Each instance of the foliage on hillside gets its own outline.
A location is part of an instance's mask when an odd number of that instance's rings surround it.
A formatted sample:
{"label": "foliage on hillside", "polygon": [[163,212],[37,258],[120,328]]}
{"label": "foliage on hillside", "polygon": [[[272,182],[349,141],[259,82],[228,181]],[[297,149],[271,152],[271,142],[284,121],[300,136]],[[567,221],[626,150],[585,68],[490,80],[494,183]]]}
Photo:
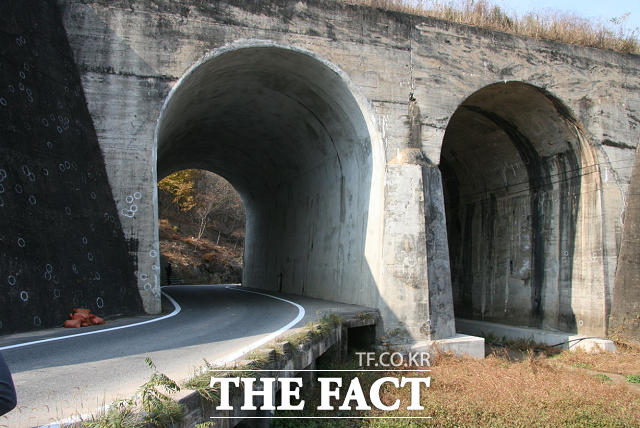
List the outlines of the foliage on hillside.
{"label": "foliage on hillside", "polygon": [[633,54],[640,54],[640,28],[630,29],[624,28],[630,12],[620,17],[612,17],[608,22],[599,22],[573,14],[550,10],[528,13],[521,16],[506,10],[488,0],[341,0],[349,3],[362,4],[373,7],[432,17],[463,24],[542,39],[595,48]]}
{"label": "foliage on hillside", "polygon": [[217,175],[199,170],[185,170],[174,174],[162,180],[159,184],[159,223],[160,249],[162,257],[162,283],[166,284],[166,273],[164,269],[169,262],[172,266],[172,275],[189,284],[239,283],[241,280],[245,222],[244,208],[240,197],[230,184]]}
{"label": "foliage on hillside", "polygon": [[196,204],[196,199],[197,193],[195,187],[195,183],[201,174],[199,170],[190,169],[179,171],[165,178],[158,183],[158,189],[170,195],[173,197],[172,202],[182,211],[190,211]]}

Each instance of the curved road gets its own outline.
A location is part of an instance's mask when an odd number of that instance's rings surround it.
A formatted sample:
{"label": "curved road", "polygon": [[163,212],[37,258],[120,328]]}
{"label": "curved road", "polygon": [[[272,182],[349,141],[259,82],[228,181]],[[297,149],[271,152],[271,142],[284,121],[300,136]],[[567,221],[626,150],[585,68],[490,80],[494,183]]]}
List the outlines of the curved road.
{"label": "curved road", "polygon": [[[203,358],[213,362],[265,337],[296,319],[299,309],[290,303],[265,295],[217,286],[175,286],[162,288],[183,308],[176,316],[133,327],[1,350],[12,372],[18,393],[19,408],[0,418],[0,427],[4,425],[11,428],[33,427],[57,421],[75,414],[89,414],[102,405],[130,395],[153,373],[145,363],[145,357],[150,357],[160,371],[176,381],[182,379],[204,364]],[[13,345],[51,337],[72,336],[89,328],[79,330],[55,329],[42,333],[2,337],[0,349]],[[134,320],[119,320],[91,328],[109,329],[114,326],[151,319],[155,317],[139,317]]]}

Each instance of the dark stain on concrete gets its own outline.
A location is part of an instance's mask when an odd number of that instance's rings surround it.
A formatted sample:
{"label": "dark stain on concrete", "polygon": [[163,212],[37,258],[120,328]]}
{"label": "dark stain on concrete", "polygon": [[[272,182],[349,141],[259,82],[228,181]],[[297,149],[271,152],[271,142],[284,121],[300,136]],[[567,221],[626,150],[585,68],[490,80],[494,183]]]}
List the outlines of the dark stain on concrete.
{"label": "dark stain on concrete", "polygon": [[613,141],[609,139],[604,139],[601,143],[602,145],[622,149],[636,150],[636,147],[634,147],[628,144],[621,142]]}
{"label": "dark stain on concrete", "polygon": [[542,298],[543,294],[545,263],[544,238],[545,192],[552,189],[549,170],[546,164],[540,156],[532,143],[525,135],[521,133],[516,125],[496,114],[480,107],[467,105],[465,108],[489,119],[506,133],[518,152],[527,170],[531,195],[530,203],[531,208],[532,250],[531,316],[530,327],[541,327],[543,316],[543,303]]}
{"label": "dark stain on concrete", "polygon": [[463,317],[467,314],[473,313],[473,258],[473,224],[475,205],[469,203],[466,207],[464,219],[464,226],[462,232],[462,246],[460,255],[461,265],[460,291],[459,306],[455,308],[457,314]]}
{"label": "dark stain on concrete", "polygon": [[570,150],[556,156],[560,197],[558,235],[559,233],[558,264],[558,296],[559,300],[558,309],[558,325],[563,331],[572,332],[577,331],[575,314],[572,309],[572,297],[573,261],[575,253],[575,245],[576,225],[579,205],[581,181],[580,176],[580,164],[574,151]]}

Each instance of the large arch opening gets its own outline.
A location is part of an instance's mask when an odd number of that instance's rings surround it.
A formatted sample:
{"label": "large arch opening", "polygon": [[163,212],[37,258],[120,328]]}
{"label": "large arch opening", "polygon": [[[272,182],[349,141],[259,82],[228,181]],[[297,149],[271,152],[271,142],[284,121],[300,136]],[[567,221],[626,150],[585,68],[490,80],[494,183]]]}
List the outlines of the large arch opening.
{"label": "large arch opening", "polygon": [[602,334],[604,317],[601,231],[599,224],[598,168],[591,149],[583,137],[580,125],[566,106],[545,90],[520,82],[507,82],[490,85],[478,91],[465,100],[452,117],[446,131],[441,154],[440,168],[443,175],[455,314],[459,318],[562,331]]}
{"label": "large arch opening", "polygon": [[231,183],[241,195],[246,211],[246,228],[243,285],[357,304],[373,304],[375,284],[366,256],[368,243],[380,239],[379,222],[378,198],[370,198],[378,180],[373,176],[375,157],[372,148],[372,127],[366,105],[346,76],[328,62],[308,52],[264,42],[251,41],[232,45],[214,52],[195,65],[176,85],[165,103],[156,131],[158,180],[178,170],[191,168],[204,169],[219,175]]}

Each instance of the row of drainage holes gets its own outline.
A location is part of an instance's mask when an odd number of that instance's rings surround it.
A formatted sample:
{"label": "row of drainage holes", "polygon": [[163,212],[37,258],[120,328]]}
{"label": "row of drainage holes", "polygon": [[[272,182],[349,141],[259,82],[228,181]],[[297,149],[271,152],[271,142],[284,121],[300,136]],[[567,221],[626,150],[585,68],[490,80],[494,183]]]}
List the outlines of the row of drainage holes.
{"label": "row of drainage holes", "polygon": [[[28,101],[30,102],[34,102],[34,100],[31,89],[26,87],[21,83],[18,86],[19,89],[26,92]],[[8,104],[5,98],[0,98],[0,105],[5,106],[9,105]],[[8,88],[9,92],[14,93],[15,93],[15,88],[11,85],[9,85]],[[25,122],[25,128],[27,124]],[[30,125],[28,129],[29,131],[30,127]]]}
{"label": "row of drainage holes", "polygon": [[[33,324],[37,327],[39,327],[42,323],[41,319],[37,316],[36,315],[33,319]],[[2,329],[3,325],[1,321],[0,322],[0,330]],[[117,314],[117,309],[116,312]],[[100,305],[99,307],[101,307]]]}
{"label": "row of drainage holes", "polygon": [[[62,133],[70,128],[68,118],[65,117],[62,126],[57,126],[56,129],[58,133]],[[21,83],[19,88],[22,90],[26,90],[28,102],[35,102],[31,91],[29,88],[25,88]],[[79,129],[75,130],[76,135],[80,135],[81,131],[87,132],[88,128],[82,124],[75,121]],[[5,98],[0,98],[0,105],[4,107],[8,105],[8,103]],[[45,127],[49,127],[49,120],[46,118],[42,118],[42,123]],[[26,130],[31,130],[31,125],[26,122],[23,124]],[[15,90],[13,86],[9,85],[10,92],[14,92]],[[55,118],[52,114],[49,118],[54,117],[52,120],[55,121]],[[61,103],[58,103],[60,108],[62,108]]]}
{"label": "row of drainage holes", "polygon": [[[57,126],[56,129],[59,133],[62,133],[64,129],[66,131],[69,127],[69,125],[64,124],[61,126]],[[42,121],[44,126],[48,127],[49,125],[48,120],[43,118]],[[76,130],[76,132],[79,136],[79,130]]]}
{"label": "row of drainage holes", "polygon": [[[77,164],[74,162],[65,161],[59,164],[59,169],[63,172],[72,169],[77,170]],[[28,165],[23,165],[22,170],[23,174],[27,176],[32,182],[36,180],[36,176],[30,169]],[[7,173],[5,169],[0,169],[0,182],[4,181],[7,177]],[[47,176],[49,175],[48,169],[44,168],[42,173]],[[47,142],[47,147],[52,148],[51,142]],[[87,174],[89,178],[94,178],[90,172]],[[82,173],[83,178],[85,173]],[[86,176],[83,181],[86,181]]]}
{"label": "row of drainage holes", "polygon": [[[71,169],[77,170],[77,165],[75,162],[64,161],[64,162],[59,164],[59,169],[62,171],[60,172],[64,172]],[[87,173],[89,174],[89,178],[91,178],[91,173]]]}
{"label": "row of drainage holes", "polygon": [[[59,164],[59,167],[62,172],[72,169],[77,170],[77,164],[74,162],[65,161]],[[35,181],[36,177],[30,170],[29,165],[23,165],[22,170],[23,174],[27,175],[31,181]],[[0,182],[7,178],[8,175],[5,169],[0,169]],[[134,193],[135,199],[141,199],[142,196],[140,192]],[[86,176],[90,179],[94,178],[91,172],[88,172]],[[47,147],[52,148],[53,146],[51,142],[47,142]],[[43,169],[44,175],[48,175],[49,173],[47,169]],[[88,163],[89,168],[93,168],[93,162]],[[84,173],[81,174],[84,176]],[[133,202],[133,200],[130,201]]]}
{"label": "row of drainage holes", "polygon": [[[25,302],[29,301],[29,296],[28,292],[24,291],[21,291],[20,295],[20,299]],[[96,300],[96,305],[99,309],[104,307],[104,302],[102,298],[98,297]],[[60,291],[56,288],[54,291],[54,298],[59,298],[61,295]],[[74,304],[75,305],[77,306],[77,302],[76,304],[75,301],[78,299],[74,299]],[[87,306],[84,304],[83,302],[83,306]]]}
{"label": "row of drainage holes", "polygon": [[[41,319],[37,316],[36,315],[33,319],[33,322],[36,327],[39,327],[41,324]],[[2,329],[3,325],[3,324],[0,320],[0,330]]]}
{"label": "row of drainage holes", "polygon": [[[29,203],[33,205],[37,204],[37,200],[34,195],[30,195],[28,199]],[[16,185],[15,191],[20,194],[22,193],[22,188],[20,185]],[[68,206],[67,208],[66,206],[65,211],[67,215],[71,215],[71,210]],[[4,193],[5,189],[0,183],[0,194]],[[91,192],[91,198],[96,200],[96,196],[94,192]],[[0,200],[0,207],[4,206],[4,201],[1,197]]]}
{"label": "row of drainage holes", "polygon": [[[29,197],[29,202],[33,205],[35,205],[37,202],[36,197],[32,195],[30,196]],[[22,194],[23,190],[22,186],[20,185],[16,185],[15,188],[16,193],[21,194]],[[4,185],[3,187],[0,183],[0,193],[4,193]]]}
{"label": "row of drainage holes", "polygon": [[49,281],[53,280],[54,283],[57,284],[59,283],[59,278],[57,275],[53,276],[50,272],[46,272],[44,275],[45,279]]}
{"label": "row of drainage holes", "polygon": [[[11,275],[7,277],[7,280],[8,284],[12,286],[16,284],[17,282],[17,280],[15,276]],[[56,284],[59,283],[59,279],[56,275],[54,278],[53,276],[54,281]],[[100,276],[97,272],[97,279],[101,278],[100,277]],[[45,278],[47,278],[47,274],[45,274]]]}
{"label": "row of drainage holes", "polygon": [[[19,83],[18,85],[18,89],[27,93],[27,95],[31,96],[33,93],[31,89],[27,87],[22,83]],[[9,84],[7,88],[10,93],[15,93],[15,88],[13,85]]]}
{"label": "row of drainage holes", "polygon": [[[37,199],[32,195],[30,195],[28,201],[33,205],[37,204]],[[22,188],[20,185],[16,185],[16,192],[18,193],[22,193]],[[68,206],[67,208],[66,206],[65,211],[67,215],[71,215],[71,210]],[[4,192],[4,188],[0,183],[0,194]],[[95,200],[96,196],[94,192],[91,192],[91,198]],[[0,206],[4,206],[4,201],[0,204]]]}
{"label": "row of drainage holes", "polygon": [[[34,195],[30,195],[28,199],[30,203],[30,204],[34,205],[37,204],[37,200]],[[15,189],[17,193],[21,194],[23,190],[21,185],[16,185]],[[71,215],[71,210],[69,207],[65,207],[65,212],[67,215]],[[95,200],[97,196],[95,192],[91,192],[90,197]],[[5,190],[3,185],[0,184],[0,194],[4,193]],[[4,201],[0,196],[0,207],[4,207]],[[119,223],[116,223],[117,227],[119,227]],[[49,174],[44,174],[47,175]]]}
{"label": "row of drainage holes", "polygon": [[[59,115],[57,117],[53,114],[50,114],[49,118],[53,123],[57,120],[62,123],[68,126],[70,122],[69,118],[65,116]],[[58,101],[58,105],[61,109],[63,105],[59,102]],[[48,120],[45,118],[43,118],[43,121]],[[79,121],[76,121],[76,124],[79,124]]]}
{"label": "row of drainage holes", "polygon": [[[75,91],[74,92],[76,96],[79,96],[81,90],[80,86],[76,85],[75,87]],[[23,63],[23,69],[26,71],[30,71],[30,67],[27,63]],[[24,71],[19,71],[19,76],[23,79],[27,78],[26,77],[26,73],[25,75]],[[21,36],[20,38],[16,39],[17,40],[19,45],[26,43],[26,39],[24,42],[20,43],[20,42],[25,39]],[[37,51],[36,50],[32,50],[32,54],[37,57],[39,55]],[[73,82],[73,77],[69,74],[67,74],[67,80],[72,80]],[[69,86],[65,86],[65,90],[66,92],[70,92]]]}
{"label": "row of drainage holes", "polygon": [[[59,283],[59,277],[56,275],[52,275],[53,267],[49,264],[47,264],[46,269],[44,276],[46,280],[53,280],[54,283],[57,284]],[[8,276],[8,283],[12,286],[16,284],[17,280],[14,276]],[[20,238],[18,240],[18,244],[20,247],[24,247],[25,243],[24,239]],[[94,280],[100,280],[101,276],[99,272],[94,273]],[[72,267],[72,271],[77,274],[78,270],[75,264]],[[92,253],[88,253],[88,259],[93,261],[93,257]],[[86,238],[83,238],[83,240],[86,244]]]}
{"label": "row of drainage holes", "polygon": [[[37,204],[37,199],[32,195],[30,196],[29,197],[29,202],[33,205]],[[15,188],[16,193],[22,194],[23,190],[22,186],[18,184]],[[95,200],[98,196],[94,193],[96,192],[91,192],[90,195],[91,199]],[[4,193],[5,192],[5,188],[1,183],[0,185],[0,194]],[[71,212],[70,208],[66,207],[65,210],[69,216]],[[43,172],[45,176],[48,176],[49,174],[48,170],[44,169]],[[32,181],[35,181],[35,175],[33,179]],[[137,206],[135,211],[133,212],[137,211]]]}
{"label": "row of drainage holes", "polygon": [[[47,263],[47,269],[44,275],[45,279],[49,280],[53,279],[54,283],[59,284],[59,277],[56,275],[52,275],[53,271],[53,267]],[[7,277],[8,284],[12,286],[16,284],[17,280],[15,276],[11,275]],[[22,247],[25,246],[23,238],[18,238],[18,245]],[[74,263],[72,266],[72,271],[77,274],[79,272],[77,267]],[[94,273],[94,277],[96,280],[100,280],[101,276],[99,272]],[[93,261],[94,257],[92,253],[88,253],[87,256],[90,261]]]}
{"label": "row of drainage holes", "polygon": [[[16,184],[15,189],[16,193],[17,193],[21,194],[23,191],[22,186]],[[29,195],[29,201],[32,205],[36,205],[37,201],[35,197],[31,195],[30,197]],[[0,184],[0,193],[4,193],[5,189],[3,188],[5,187]],[[45,175],[48,175],[48,171],[44,169]]]}

